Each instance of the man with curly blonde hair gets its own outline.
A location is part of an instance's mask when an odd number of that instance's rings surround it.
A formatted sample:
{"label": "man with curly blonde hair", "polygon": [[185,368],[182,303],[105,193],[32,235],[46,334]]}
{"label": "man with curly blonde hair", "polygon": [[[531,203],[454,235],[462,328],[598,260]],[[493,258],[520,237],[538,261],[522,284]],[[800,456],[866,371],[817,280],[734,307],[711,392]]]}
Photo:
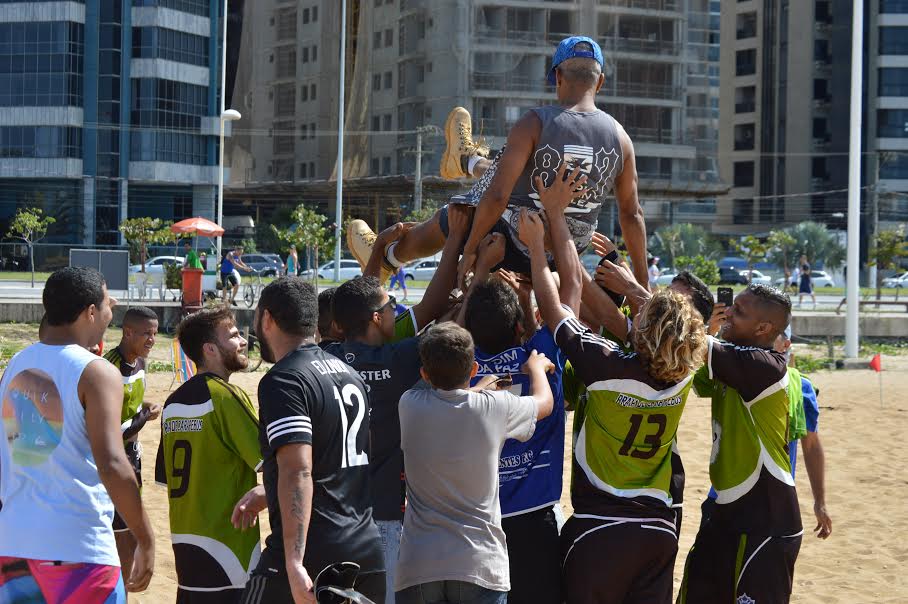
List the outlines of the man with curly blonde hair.
{"label": "man with curly blonde hair", "polygon": [[574,514],[564,526],[561,536],[564,597],[567,603],[671,602],[673,569],[678,547],[671,493],[672,467],[672,444],[693,380],[693,374],[706,357],[707,338],[701,317],[684,295],[664,289],[650,298],[628,297],[635,316],[630,338],[637,352],[626,353],[613,343],[593,333],[577,319],[583,282],[583,267],[572,244],[563,212],[578,183],[558,180],[539,194],[546,214],[561,285],[558,291],[546,261],[543,224],[540,216],[523,211],[519,225],[519,236],[530,252],[534,292],[545,323],[554,326],[555,341],[571,363],[576,376],[588,387],[588,397],[575,412],[572,496]]}

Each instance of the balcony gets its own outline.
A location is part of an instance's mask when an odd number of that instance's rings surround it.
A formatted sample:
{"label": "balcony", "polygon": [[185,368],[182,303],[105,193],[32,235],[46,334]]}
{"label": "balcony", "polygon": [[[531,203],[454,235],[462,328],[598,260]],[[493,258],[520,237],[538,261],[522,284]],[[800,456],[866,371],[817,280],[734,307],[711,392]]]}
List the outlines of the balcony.
{"label": "balcony", "polygon": [[602,89],[601,93],[608,97],[626,97],[681,101],[682,97],[682,91],[680,87],[662,84],[638,83],[631,83],[621,82],[613,83],[610,87],[607,79],[606,84]]}
{"label": "balcony", "polygon": [[472,39],[479,44],[502,45],[511,45],[535,47],[544,50],[547,54],[551,52],[551,46],[572,35],[571,33],[561,32],[548,32],[533,30],[521,30],[511,29],[505,30],[486,27],[477,27]]}
{"label": "balcony", "polygon": [[670,11],[674,12],[680,10],[680,4],[678,0],[599,0],[600,6],[619,7],[647,10],[666,11]]}
{"label": "balcony", "polygon": [[652,40],[639,38],[610,37],[599,39],[603,51],[612,51],[622,53],[636,53],[649,55],[672,56],[679,56],[681,51],[681,44],[676,41],[666,41]]}
{"label": "balcony", "polygon": [[475,90],[481,90],[512,91],[525,92],[536,92],[545,93],[554,91],[554,87],[550,86],[542,76],[527,76],[513,73],[499,74],[493,74],[471,73],[471,84]]}
{"label": "balcony", "polygon": [[832,75],[832,67],[831,63],[826,60],[814,60],[814,70],[816,75],[820,77],[828,77]]}
{"label": "balcony", "polygon": [[752,100],[748,101],[737,102],[735,105],[735,113],[751,113],[755,111],[756,103]]}
{"label": "balcony", "polygon": [[815,137],[813,140],[813,147],[815,151],[820,152],[829,152],[831,145],[829,137]]}

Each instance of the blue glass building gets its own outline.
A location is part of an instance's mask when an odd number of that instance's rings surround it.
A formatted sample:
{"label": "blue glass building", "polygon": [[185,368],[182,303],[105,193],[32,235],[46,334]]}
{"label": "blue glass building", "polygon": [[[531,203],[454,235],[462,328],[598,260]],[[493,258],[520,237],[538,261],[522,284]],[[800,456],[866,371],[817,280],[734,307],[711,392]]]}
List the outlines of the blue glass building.
{"label": "blue glass building", "polygon": [[213,217],[216,197],[220,98],[219,52],[221,4],[218,0],[132,0],[22,1],[0,0],[0,232],[5,235],[9,221],[19,207],[40,207],[58,219],[46,241],[83,245],[120,244],[118,224],[127,217],[153,216],[171,220],[196,215]]}

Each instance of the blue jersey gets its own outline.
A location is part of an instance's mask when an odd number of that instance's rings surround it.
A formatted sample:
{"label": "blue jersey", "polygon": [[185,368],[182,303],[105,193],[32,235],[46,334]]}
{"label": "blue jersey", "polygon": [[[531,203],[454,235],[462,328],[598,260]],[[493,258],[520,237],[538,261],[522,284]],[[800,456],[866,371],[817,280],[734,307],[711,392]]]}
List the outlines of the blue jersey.
{"label": "blue jersey", "polygon": [[525,443],[510,439],[505,442],[499,461],[499,498],[503,518],[553,505],[559,501],[561,496],[566,413],[564,407],[562,380],[565,358],[555,343],[553,335],[548,328],[542,328],[522,346],[511,348],[495,355],[488,355],[477,348],[474,354],[479,367],[474,384],[484,375],[512,376],[513,384],[510,390],[516,395],[529,395],[529,377],[520,371],[532,350],[545,354],[555,365],[556,369],[548,378],[554,397],[554,407],[551,415],[537,423],[533,437]]}

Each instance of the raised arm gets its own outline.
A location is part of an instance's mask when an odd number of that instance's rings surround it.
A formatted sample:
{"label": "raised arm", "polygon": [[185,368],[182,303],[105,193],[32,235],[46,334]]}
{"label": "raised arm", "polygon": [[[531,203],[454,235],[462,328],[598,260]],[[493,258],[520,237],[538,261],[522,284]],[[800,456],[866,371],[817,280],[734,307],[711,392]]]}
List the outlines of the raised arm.
{"label": "raised arm", "polygon": [[482,241],[478,249],[478,258],[476,264],[476,269],[468,291],[466,292],[455,321],[461,326],[465,326],[465,316],[469,300],[477,286],[487,280],[492,269],[503,261],[505,253],[505,242],[504,235],[500,233],[489,233]]}
{"label": "raised arm", "polygon": [[648,289],[647,253],[646,246],[646,228],[642,209],[639,202],[637,185],[638,179],[635,162],[635,154],[632,141],[623,128],[619,128],[623,157],[623,168],[621,173],[615,181],[615,195],[619,212],[619,221],[624,239],[633,264],[633,272],[638,283],[643,287]]}
{"label": "raised arm", "polygon": [[458,264],[458,258],[460,250],[469,228],[470,213],[473,209],[460,205],[449,205],[448,210],[449,233],[442,251],[442,256],[438,267],[429,284],[421,301],[412,308],[413,314],[417,324],[417,329],[421,329],[444,314],[448,308],[448,298],[455,284],[454,282]]}
{"label": "raised arm", "polygon": [[311,517],[313,489],[312,472],[312,448],[310,444],[292,443],[280,447],[277,452],[278,476],[278,499],[281,512],[282,530],[286,567],[292,595],[296,604],[316,602],[312,588],[313,582],[303,564],[308,530]]}
{"label": "raised arm", "polygon": [[499,160],[494,177],[479,201],[468,238],[463,248],[463,255],[457,273],[458,285],[462,288],[466,276],[474,267],[479,244],[488,233],[505,210],[513,188],[531,156],[541,132],[541,122],[535,112],[528,112],[517,121],[510,131],[505,148]]}
{"label": "raised arm", "polygon": [[153,532],[148,518],[143,507],[135,474],[125,454],[120,426],[120,418],[122,410],[122,379],[118,371],[110,364],[100,359],[87,365],[80,379],[78,387],[79,397],[85,408],[85,420],[89,442],[99,475],[115,507],[135,537],[137,543],[132,572],[125,582],[130,592],[143,591],[148,585],[153,574],[155,545]]}
{"label": "raised arm", "polygon": [[[519,227],[519,238],[528,248],[531,263],[532,281],[537,303],[544,322],[553,329],[560,324],[563,319],[574,315],[562,306],[553,276],[548,266],[544,245],[544,226],[542,220],[536,212],[529,212],[524,208],[520,210]],[[579,307],[579,295],[576,301]]]}
{"label": "raised arm", "polygon": [[527,360],[521,368],[522,372],[529,376],[529,396],[533,397],[536,402],[537,410],[537,420],[541,420],[550,415],[553,409],[554,402],[553,395],[546,373],[554,370],[554,365],[545,355],[533,350]]}

